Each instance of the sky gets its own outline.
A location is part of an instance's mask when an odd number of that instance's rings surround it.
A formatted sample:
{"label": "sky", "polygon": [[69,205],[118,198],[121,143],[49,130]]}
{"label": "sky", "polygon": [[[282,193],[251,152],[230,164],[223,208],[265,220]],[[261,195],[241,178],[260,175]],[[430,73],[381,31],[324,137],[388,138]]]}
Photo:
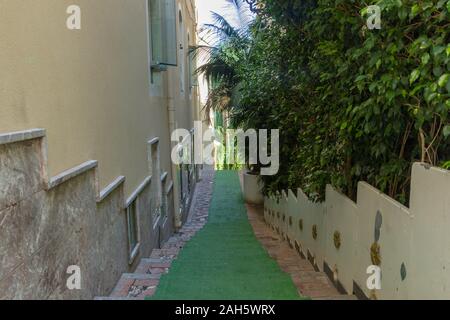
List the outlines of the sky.
{"label": "sky", "polygon": [[[230,24],[234,27],[240,27],[241,25],[238,18],[238,13],[231,9],[232,7],[227,0],[196,0],[196,5],[198,12],[198,25],[200,30],[204,24],[209,23],[209,24],[213,23],[211,12],[215,12],[225,17]],[[241,14],[245,14],[250,21],[253,14],[251,14],[249,9],[247,9],[246,13],[241,12]],[[245,2],[241,0],[242,2],[243,8],[248,8],[248,6]]]}
{"label": "sky", "polygon": [[198,12],[198,19],[199,27],[206,23],[212,23],[211,15],[211,11],[218,12],[216,13],[222,14],[227,10],[223,9],[225,8],[227,2],[224,0],[196,0],[196,5]]}

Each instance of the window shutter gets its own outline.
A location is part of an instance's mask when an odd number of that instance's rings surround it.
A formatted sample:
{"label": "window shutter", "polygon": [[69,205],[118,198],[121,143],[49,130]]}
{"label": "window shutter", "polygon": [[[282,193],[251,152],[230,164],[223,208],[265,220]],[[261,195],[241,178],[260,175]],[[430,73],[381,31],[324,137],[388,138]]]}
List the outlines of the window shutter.
{"label": "window shutter", "polygon": [[190,84],[191,88],[195,86],[198,86],[198,79],[196,71],[197,69],[197,57],[193,49],[194,47],[191,46],[189,52],[189,66]]}
{"label": "window shutter", "polygon": [[157,65],[164,65],[177,66],[177,46],[176,23],[176,0],[149,0],[150,4],[149,6],[150,12],[152,55],[152,64]]}

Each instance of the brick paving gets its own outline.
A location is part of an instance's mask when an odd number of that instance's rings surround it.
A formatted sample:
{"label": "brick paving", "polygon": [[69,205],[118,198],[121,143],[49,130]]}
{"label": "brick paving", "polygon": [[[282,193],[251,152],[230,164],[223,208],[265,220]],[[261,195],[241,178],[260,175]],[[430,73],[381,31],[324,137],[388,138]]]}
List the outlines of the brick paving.
{"label": "brick paving", "polygon": [[186,224],[176,233],[159,249],[154,249],[149,258],[142,258],[134,273],[127,273],[122,275],[112,293],[107,297],[96,297],[95,300],[143,300],[147,297],[153,296],[156,291],[158,285],[162,274],[168,273],[172,263],[177,257],[180,251],[184,246],[198,231],[202,229],[207,222],[208,218],[208,213],[213,189],[214,169],[206,166],[202,172],[202,177],[201,181],[197,183],[193,197],[192,203]]}

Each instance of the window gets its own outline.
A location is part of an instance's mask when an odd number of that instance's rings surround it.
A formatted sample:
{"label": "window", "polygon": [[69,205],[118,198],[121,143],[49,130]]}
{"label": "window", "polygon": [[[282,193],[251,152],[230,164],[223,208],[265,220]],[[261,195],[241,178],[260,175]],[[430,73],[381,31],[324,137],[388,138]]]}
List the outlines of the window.
{"label": "window", "polygon": [[179,63],[180,69],[179,67],[180,77],[180,91],[182,95],[185,91],[185,50],[184,33],[185,33],[184,29],[184,25],[183,16],[180,8],[179,13],[179,37],[180,41],[179,48],[179,53],[180,57],[179,58]]}
{"label": "window", "polygon": [[156,96],[162,96],[163,84],[161,71],[165,71],[168,66],[177,66],[177,60],[176,15],[176,0],[147,0],[148,34],[148,40],[149,72],[151,95]]}
{"label": "window", "polygon": [[126,210],[127,224],[128,228],[128,232],[129,250],[130,260],[132,260],[136,254],[139,247],[139,232],[138,225],[137,204],[137,200],[134,200],[128,207]]}
{"label": "window", "polygon": [[161,66],[177,66],[177,60],[176,20],[176,0],[148,0],[149,16],[150,23],[149,21],[151,52],[151,58],[152,66],[156,67]]}

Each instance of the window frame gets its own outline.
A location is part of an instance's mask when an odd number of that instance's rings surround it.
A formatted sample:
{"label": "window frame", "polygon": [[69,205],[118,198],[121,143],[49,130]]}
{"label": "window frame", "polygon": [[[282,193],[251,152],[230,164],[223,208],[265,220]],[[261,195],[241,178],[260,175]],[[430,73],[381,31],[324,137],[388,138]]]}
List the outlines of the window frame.
{"label": "window frame", "polygon": [[[177,20],[177,0],[147,0],[147,8],[148,24],[150,31],[150,35],[149,39],[152,46],[151,54],[152,56],[152,67],[160,71],[166,71],[168,66],[178,66],[178,53]],[[159,57],[162,61],[155,61],[153,46],[154,34],[151,27],[152,21],[151,1],[158,1],[160,6],[159,19],[161,22],[161,27],[159,35],[161,36],[161,57]],[[169,45],[164,46],[164,43],[169,43],[174,44],[171,49]],[[172,15],[167,15],[167,13],[173,9]],[[172,50],[173,56],[169,55]],[[174,42],[169,42],[166,40],[171,40]],[[173,38],[169,39],[171,35]],[[168,6],[170,4],[170,9]]]}
{"label": "window frame", "polygon": [[[166,71],[169,66],[178,66],[178,46],[177,23],[176,0],[174,0],[174,11],[175,20],[173,21],[174,25],[174,39],[172,39],[175,43],[175,64],[158,62],[158,64],[154,64],[153,48],[154,50],[153,37],[152,20],[151,3],[149,3],[153,0],[146,0],[145,4],[146,10],[147,51],[148,69],[148,82],[150,87],[149,92],[150,96],[163,97],[165,94],[164,79],[163,72]],[[164,17],[161,17],[161,21],[163,21]]]}
{"label": "window frame", "polygon": [[150,0],[146,0],[146,17],[147,39],[147,58],[148,68],[147,66],[148,74],[148,82],[150,86],[150,96],[163,96],[163,91],[162,93],[163,85],[162,73],[158,71],[153,68],[153,53],[152,34],[150,4]]}

